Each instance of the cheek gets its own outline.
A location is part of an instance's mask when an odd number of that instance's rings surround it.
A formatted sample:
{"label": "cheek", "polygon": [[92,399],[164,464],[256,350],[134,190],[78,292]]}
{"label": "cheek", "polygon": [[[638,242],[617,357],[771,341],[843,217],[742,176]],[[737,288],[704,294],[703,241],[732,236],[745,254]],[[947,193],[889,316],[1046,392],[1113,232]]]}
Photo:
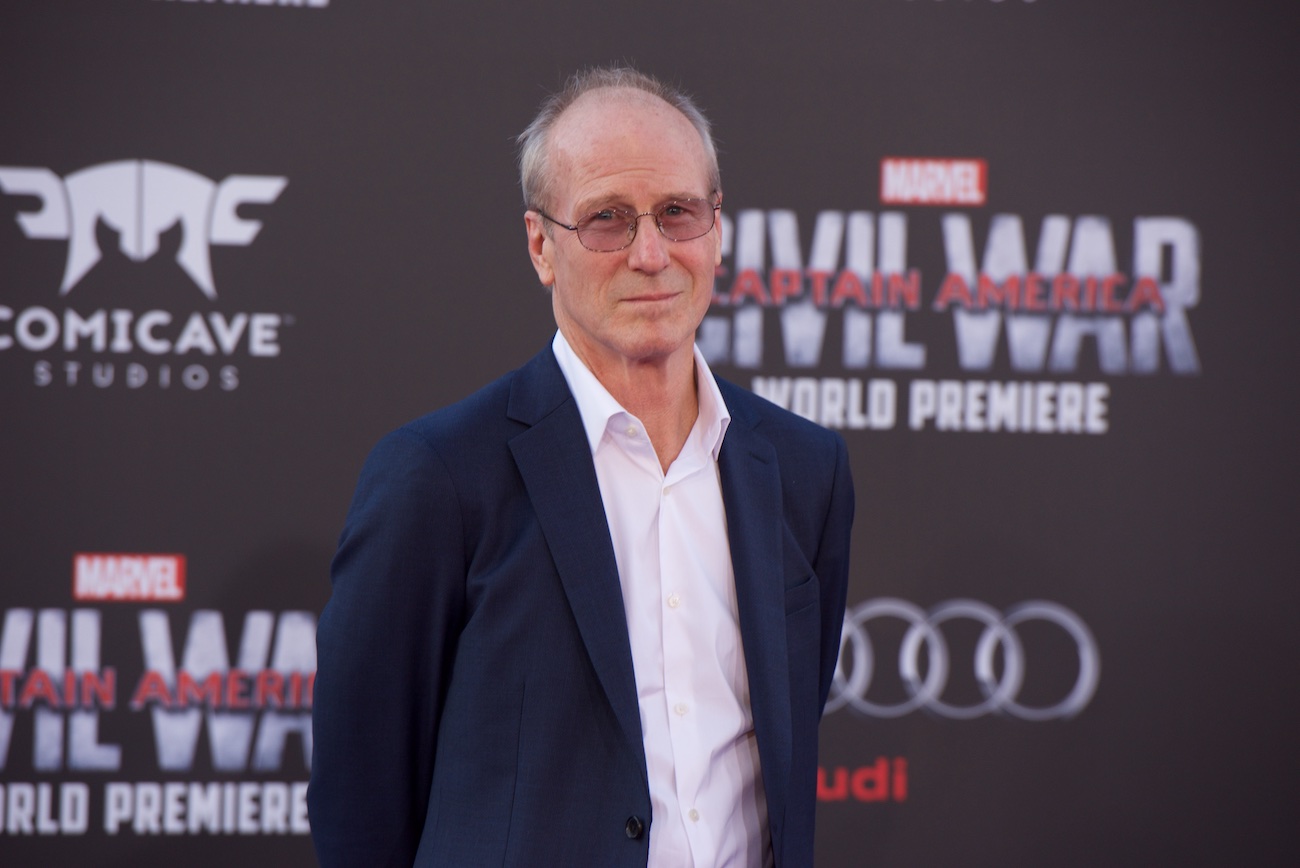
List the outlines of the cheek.
{"label": "cheek", "polygon": [[711,297],[716,281],[717,269],[721,261],[720,257],[707,256],[703,257],[697,272],[700,275],[699,280],[704,295]]}
{"label": "cheek", "polygon": [[713,284],[710,282],[702,286],[698,293],[694,309],[694,313],[697,320],[702,320],[707,313],[711,306],[713,298]]}
{"label": "cheek", "polygon": [[574,314],[584,314],[588,316],[598,316],[609,294],[604,288],[606,283],[589,269],[575,270],[571,268],[556,271],[556,281],[552,290],[557,303]]}

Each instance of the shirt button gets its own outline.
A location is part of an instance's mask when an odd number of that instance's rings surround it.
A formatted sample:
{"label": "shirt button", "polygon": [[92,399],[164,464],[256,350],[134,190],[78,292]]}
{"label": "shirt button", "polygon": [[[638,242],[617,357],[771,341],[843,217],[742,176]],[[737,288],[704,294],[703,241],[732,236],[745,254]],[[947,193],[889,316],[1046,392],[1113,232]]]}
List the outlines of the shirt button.
{"label": "shirt button", "polygon": [[630,426],[626,429],[625,434],[630,438],[635,438],[638,434],[638,429],[634,426]]}
{"label": "shirt button", "polygon": [[679,596],[675,592],[667,598],[667,603],[670,608],[676,608],[680,605],[680,600]]}
{"label": "shirt button", "polygon": [[688,813],[688,817],[693,821],[698,821],[700,816],[698,811],[692,807]]}
{"label": "shirt button", "polygon": [[679,703],[674,706],[674,711],[677,715],[682,716],[686,715],[688,711],[688,706],[684,703]]}

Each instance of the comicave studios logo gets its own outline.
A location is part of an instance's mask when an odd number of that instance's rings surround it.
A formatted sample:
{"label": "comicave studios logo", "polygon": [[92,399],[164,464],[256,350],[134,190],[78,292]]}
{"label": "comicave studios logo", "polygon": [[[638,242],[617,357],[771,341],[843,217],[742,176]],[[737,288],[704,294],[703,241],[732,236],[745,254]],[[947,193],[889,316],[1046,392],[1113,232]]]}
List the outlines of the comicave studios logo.
{"label": "comicave studios logo", "polygon": [[[204,389],[211,384],[228,392],[239,387],[238,358],[270,358],[280,355],[280,329],[293,320],[280,313],[211,310],[219,297],[210,259],[212,246],[244,247],[254,243],[263,223],[238,215],[243,206],[273,204],[286,186],[286,177],[231,175],[218,182],[178,166],[147,160],[123,160],[86,167],[61,178],[48,168],[0,166],[0,193],[34,199],[35,207],[20,210],[15,218],[24,236],[35,241],[66,241],[68,254],[56,297],[63,305],[45,304],[16,308],[0,303],[0,353],[37,353],[32,378],[36,386],[160,388]],[[180,230],[174,260],[189,281],[177,298],[193,292],[207,301],[208,310],[105,308],[79,299],[76,289],[105,257],[104,239],[117,234],[117,248],[130,262],[141,263],[154,259],[175,230]]]}

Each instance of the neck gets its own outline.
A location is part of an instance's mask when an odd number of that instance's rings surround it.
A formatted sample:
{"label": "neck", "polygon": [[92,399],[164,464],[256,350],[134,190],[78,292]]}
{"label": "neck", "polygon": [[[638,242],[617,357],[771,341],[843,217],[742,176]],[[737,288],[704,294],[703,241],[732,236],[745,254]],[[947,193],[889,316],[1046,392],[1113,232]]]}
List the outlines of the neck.
{"label": "neck", "polygon": [[646,433],[654,447],[662,468],[665,472],[680,452],[698,416],[698,400],[693,349],[688,345],[681,351],[647,360],[599,359],[590,357],[575,345],[573,350],[618,403],[643,422],[646,427]]}

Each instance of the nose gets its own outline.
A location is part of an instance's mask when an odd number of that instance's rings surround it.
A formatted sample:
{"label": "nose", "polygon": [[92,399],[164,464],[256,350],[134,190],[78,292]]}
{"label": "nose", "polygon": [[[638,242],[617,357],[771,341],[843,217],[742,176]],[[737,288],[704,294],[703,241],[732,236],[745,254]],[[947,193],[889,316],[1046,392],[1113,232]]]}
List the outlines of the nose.
{"label": "nose", "polygon": [[[628,263],[631,268],[649,273],[656,273],[664,269],[669,263],[667,247],[670,242],[660,232],[657,223],[657,215],[651,211],[636,216],[634,236],[628,248]],[[649,217],[652,225],[642,230],[640,220],[644,217]]]}

